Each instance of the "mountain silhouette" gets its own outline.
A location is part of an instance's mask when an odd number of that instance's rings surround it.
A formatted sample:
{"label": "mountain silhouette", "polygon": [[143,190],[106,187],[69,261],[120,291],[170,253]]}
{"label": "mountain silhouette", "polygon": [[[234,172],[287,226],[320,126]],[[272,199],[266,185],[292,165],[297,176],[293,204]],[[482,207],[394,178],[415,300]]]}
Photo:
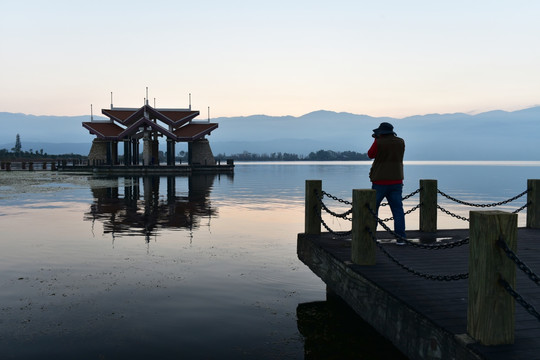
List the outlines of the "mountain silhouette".
{"label": "mountain silhouette", "polygon": [[[259,154],[278,152],[306,155],[312,151],[325,150],[367,152],[372,142],[371,131],[384,121],[392,123],[397,134],[406,140],[405,160],[540,160],[540,148],[537,144],[540,133],[540,106],[510,112],[499,110],[472,115],[463,113],[418,115],[402,118],[380,117],[322,110],[312,112],[298,117],[257,115],[241,117],[222,117],[210,119],[220,125],[208,138],[215,154],[230,154],[248,152]],[[0,135],[0,148],[12,149],[16,135],[20,133],[23,150],[42,149],[49,154],[72,153],[88,154],[93,137],[80,125],[84,121],[89,121],[90,116],[41,116],[0,112],[0,123],[4,130]]]}

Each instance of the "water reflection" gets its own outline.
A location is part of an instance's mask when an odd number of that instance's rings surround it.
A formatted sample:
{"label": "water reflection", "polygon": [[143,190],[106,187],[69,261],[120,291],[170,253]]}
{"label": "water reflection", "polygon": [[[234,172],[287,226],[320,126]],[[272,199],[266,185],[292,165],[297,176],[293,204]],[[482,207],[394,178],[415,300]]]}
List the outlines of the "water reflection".
{"label": "water reflection", "polygon": [[[218,215],[218,209],[211,204],[210,196],[216,176],[225,176],[213,174],[195,174],[187,176],[160,176],[154,175],[136,176],[96,177],[90,180],[91,189],[94,199],[89,211],[84,214],[84,220],[93,222],[100,221],[103,225],[103,232],[115,236],[127,236],[144,235],[147,242],[153,236],[158,234],[159,229],[182,230],[193,230],[200,227],[201,219],[206,218],[210,219]],[[233,175],[224,175],[231,178]]]}
{"label": "water reflection", "polygon": [[320,301],[298,304],[297,309],[298,329],[304,338],[304,360],[325,359],[339,359],[343,360],[350,359],[408,359],[392,345],[390,341],[378,334],[369,324],[364,321],[346,304],[337,296],[329,294],[326,301]]}

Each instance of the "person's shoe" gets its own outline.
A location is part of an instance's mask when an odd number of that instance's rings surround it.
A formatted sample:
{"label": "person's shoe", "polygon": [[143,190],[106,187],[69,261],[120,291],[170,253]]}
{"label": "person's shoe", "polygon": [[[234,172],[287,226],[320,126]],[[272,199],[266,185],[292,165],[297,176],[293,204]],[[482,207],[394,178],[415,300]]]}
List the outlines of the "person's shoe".
{"label": "person's shoe", "polygon": [[401,239],[397,239],[396,241],[396,245],[401,246],[407,245],[406,244],[406,242],[405,241]]}

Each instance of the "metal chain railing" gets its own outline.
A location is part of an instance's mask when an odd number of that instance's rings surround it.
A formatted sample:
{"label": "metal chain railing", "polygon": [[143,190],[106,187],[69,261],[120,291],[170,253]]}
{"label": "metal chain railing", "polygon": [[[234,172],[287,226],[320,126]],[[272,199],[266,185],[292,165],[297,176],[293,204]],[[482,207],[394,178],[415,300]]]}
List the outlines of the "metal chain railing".
{"label": "metal chain railing", "polygon": [[389,253],[384,247],[381,243],[377,242],[377,238],[373,233],[370,228],[366,228],[373,240],[376,244],[379,249],[392,261],[405,270],[411,273],[416,276],[424,278],[429,280],[444,281],[452,281],[466,279],[468,278],[468,273],[457,274],[449,275],[436,275],[425,273],[420,272],[402,263]]}
{"label": "metal chain railing", "polygon": [[[417,205],[405,212],[404,213],[405,216],[408,215],[413,212],[419,208],[420,208],[421,204],[417,204]],[[391,221],[395,218],[391,217],[390,218],[386,218],[381,220],[381,221],[386,222]]]}
{"label": "metal chain railing", "polygon": [[[445,194],[438,190],[439,193],[453,201],[455,201],[465,205],[477,207],[490,207],[502,205],[515,200],[523,195],[528,192],[526,191],[520,194],[515,197],[505,201],[497,203],[487,204],[474,204],[461,201],[451,197]],[[448,215],[457,219],[469,222],[470,220],[469,218],[453,213],[437,204],[437,208]],[[518,213],[527,208],[530,203],[529,202],[512,212],[513,213]]]}
{"label": "metal chain railing", "polygon": [[[402,196],[402,200],[406,200],[411,197],[417,194],[421,191],[421,188],[418,188],[418,189],[403,197]],[[388,206],[388,203],[381,203],[380,206]]]}
{"label": "metal chain railing", "polygon": [[509,248],[507,243],[500,237],[496,244],[505,252],[509,259],[513,261],[519,269],[523,271],[535,284],[540,286],[540,277],[533,272],[513,251]]}
{"label": "metal chain railing", "polygon": [[502,201],[500,202],[488,204],[476,204],[467,202],[454,198],[438,189],[437,192],[448,199],[457,203],[464,205],[475,207],[479,207],[483,208],[488,207],[493,207],[503,205],[518,199],[523,196],[529,191],[528,189],[521,193],[507,200]]}
{"label": "metal chain railing", "polygon": [[[318,207],[315,207],[317,211],[317,214],[319,218],[321,223],[324,227],[329,232],[335,236],[342,237],[352,236],[352,230],[348,231],[340,232],[332,230],[326,223],[322,217],[322,214]],[[322,197],[320,197],[318,191],[314,191],[317,198],[320,203],[322,208],[331,213],[324,204],[322,200]],[[346,216],[346,215],[342,216],[336,216],[349,220]],[[322,193],[325,194],[325,192]]]}
{"label": "metal chain railing", "polygon": [[321,208],[331,215],[335,217],[336,217],[345,219],[353,221],[351,220],[353,219],[347,218],[347,214],[348,215],[352,214],[352,209],[350,209],[343,213],[338,213],[331,211],[321,200]]}
{"label": "metal chain railing", "polygon": [[500,280],[499,278],[499,283],[515,300],[518,303],[528,312],[532,315],[539,321],[540,321],[540,315],[536,309],[529,303],[518,293],[515,291],[507,281],[501,278]]}
{"label": "metal chain railing", "polygon": [[[342,213],[335,212],[329,209],[322,199],[325,196],[335,201],[352,206],[352,202],[339,198],[323,191],[321,196],[316,190],[316,195],[322,209],[329,214],[335,217],[351,221],[353,220],[348,215],[352,214],[352,208]],[[487,204],[476,204],[463,201],[455,198],[445,193],[438,189],[437,192],[448,199],[463,205],[478,207],[491,207],[503,205],[518,199],[526,194],[530,190],[527,190],[507,200],[495,203]],[[441,245],[426,245],[414,243],[406,239],[402,239],[412,245],[417,247],[430,249],[449,248],[463,245],[468,243],[468,239],[464,239],[459,242],[443,244]],[[467,217],[461,216],[446,209],[437,204],[437,208],[444,213],[460,220],[466,221],[470,221]],[[384,223],[391,221],[395,218],[393,217],[381,219],[374,215],[379,223],[389,232],[397,238],[402,238],[387,227]],[[322,218],[322,214],[320,214],[321,223],[327,230],[335,235],[342,236],[347,236],[351,234],[351,231],[343,232],[332,231]],[[405,200],[419,193],[423,189],[420,188],[403,197],[402,200]],[[408,215],[421,207],[421,203],[417,205],[405,212],[404,215]],[[528,203],[512,212],[514,213],[518,213],[526,208],[530,204]],[[389,203],[381,203],[380,206],[387,206]]]}
{"label": "metal chain railing", "polygon": [[457,241],[440,244],[422,244],[411,241],[401,236],[390,229],[381,219],[377,217],[376,213],[368,206],[368,209],[373,216],[376,220],[387,232],[391,234],[397,239],[403,241],[412,246],[418,248],[431,250],[448,249],[465,245],[469,243],[469,238],[465,238]]}
{"label": "metal chain railing", "polygon": [[528,202],[521,207],[512,212],[513,213],[518,213],[525,209],[526,208],[532,203],[530,202]]}
{"label": "metal chain railing", "polygon": [[[322,200],[322,197],[319,197],[317,192],[317,198],[321,203],[321,207],[328,213],[333,216],[340,218],[346,219],[352,222],[352,219],[347,217],[348,214],[349,216],[352,212],[352,208],[343,213],[338,213],[334,212],[327,207]],[[341,199],[326,192],[322,191],[323,196],[325,196],[335,201],[352,206],[352,203],[343,199]],[[418,189],[403,197],[402,200],[405,200],[419,193],[421,188]],[[410,214],[415,211],[420,207],[420,203],[404,213],[405,216]],[[393,217],[388,218],[382,220],[385,222],[392,221]],[[389,203],[383,203],[379,206],[387,206]]]}
{"label": "metal chain railing", "polygon": [[347,201],[343,199],[337,198],[337,197],[330,194],[324,191],[322,191],[323,196],[326,196],[334,200],[345,204],[350,205],[352,206],[352,202]]}
{"label": "metal chain railing", "polygon": [[471,221],[468,218],[458,215],[449,211],[445,209],[439,205],[437,203],[437,208],[448,215],[449,215],[460,220],[467,221]]}
{"label": "metal chain railing", "polygon": [[322,196],[319,196],[318,191],[316,191],[316,196],[321,205],[322,209],[323,209],[328,213],[335,217],[346,219],[352,221],[352,219],[347,218],[347,215],[350,215],[352,212],[352,208],[343,213],[337,213],[332,211],[326,206],[322,200],[323,197],[326,196],[334,200],[342,203],[347,204],[352,206],[352,203],[342,199],[340,199],[327,193],[324,191],[322,191]]}
{"label": "metal chain railing", "polygon": [[349,231],[339,232],[332,230],[321,217],[321,222],[324,227],[332,234],[335,236],[342,237],[347,237],[352,235],[352,230]]}

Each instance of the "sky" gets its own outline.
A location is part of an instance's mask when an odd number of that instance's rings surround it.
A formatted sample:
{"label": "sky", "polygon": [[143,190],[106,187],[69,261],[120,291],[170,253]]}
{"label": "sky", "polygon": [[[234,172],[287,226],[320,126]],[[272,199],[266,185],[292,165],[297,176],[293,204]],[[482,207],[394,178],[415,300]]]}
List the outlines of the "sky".
{"label": "sky", "polygon": [[187,108],[191,94],[192,108],[201,112],[200,118],[260,115],[299,116],[313,111],[324,110],[376,116],[402,117],[432,113],[476,113],[498,109],[512,111],[540,104],[540,0],[465,0],[442,1],[434,0],[320,1],[166,0],[83,0],[2,0],[2,13],[0,47],[0,111],[41,115],[87,115],[92,103],[94,115],[110,107],[112,91],[114,107],[138,107],[143,105],[147,87],[150,105],[165,108]]}

